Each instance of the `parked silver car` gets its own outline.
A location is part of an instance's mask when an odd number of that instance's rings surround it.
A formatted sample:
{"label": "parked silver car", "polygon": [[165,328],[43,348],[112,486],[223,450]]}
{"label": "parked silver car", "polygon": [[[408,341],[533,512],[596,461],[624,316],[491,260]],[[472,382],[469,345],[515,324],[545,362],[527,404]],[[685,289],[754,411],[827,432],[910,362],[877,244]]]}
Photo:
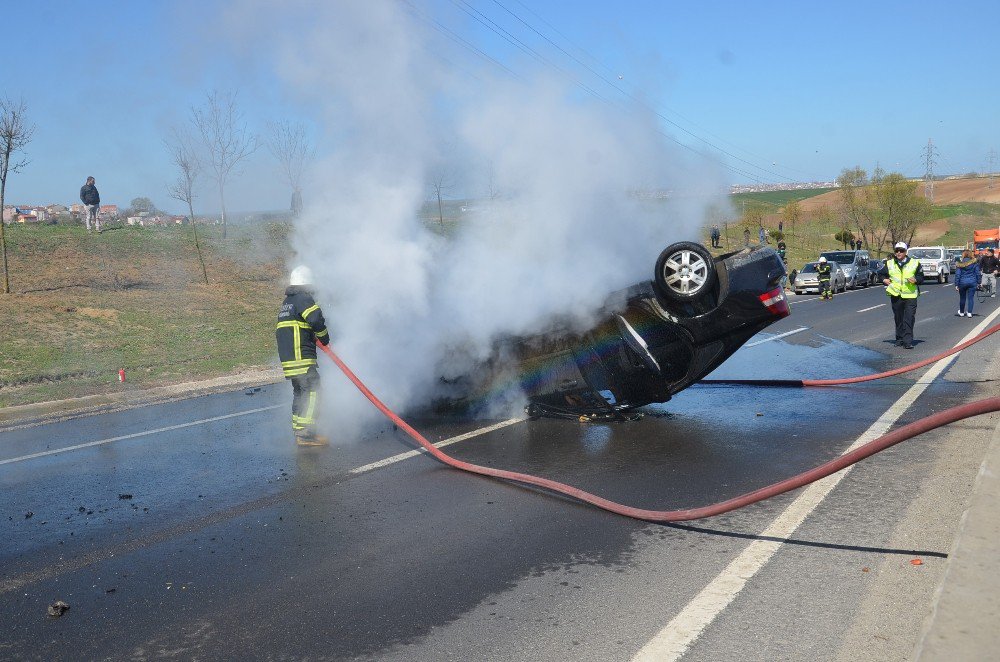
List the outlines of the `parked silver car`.
{"label": "parked silver car", "polygon": [[828,261],[836,262],[843,269],[849,290],[861,287],[867,287],[870,283],[870,256],[867,250],[839,250],[837,251],[828,251],[821,253],[821,257],[825,257]]}
{"label": "parked silver car", "polygon": [[[793,283],[793,289],[796,294],[804,294],[809,292],[820,293],[817,266],[818,262],[812,262],[807,264],[797,273]],[[828,262],[831,266],[831,289],[834,293],[847,291],[847,280],[843,269],[835,262]]]}

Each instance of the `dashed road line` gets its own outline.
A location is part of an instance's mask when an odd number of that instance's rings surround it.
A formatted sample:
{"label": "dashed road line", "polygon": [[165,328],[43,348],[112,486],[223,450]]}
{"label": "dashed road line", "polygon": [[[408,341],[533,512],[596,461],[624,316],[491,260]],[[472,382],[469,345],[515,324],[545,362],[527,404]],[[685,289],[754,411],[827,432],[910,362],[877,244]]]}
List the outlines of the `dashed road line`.
{"label": "dashed road line", "polygon": [[100,440],[31,454],[8,459],[0,460],[0,465],[24,461],[40,457],[58,454],[81,449],[155,434],[199,425],[206,423],[248,415],[285,407],[287,405],[274,405],[203,419],[159,428]]}
{"label": "dashed road line", "polygon": [[[434,443],[435,447],[439,448],[494,431],[525,420],[522,416],[505,420],[490,426],[478,429]],[[351,474],[360,474],[390,465],[418,455],[426,454],[427,450],[420,449],[406,452],[349,470]]]}
{"label": "dashed road line", "polygon": [[856,311],[856,312],[860,313],[865,312],[879,308],[884,306],[888,304],[883,303],[877,305],[866,308]]}
{"label": "dashed road line", "polygon": [[754,342],[746,344],[745,347],[750,347],[762,344],[763,343],[775,340],[795,334],[809,329],[811,327],[800,327],[800,328],[779,334]]}

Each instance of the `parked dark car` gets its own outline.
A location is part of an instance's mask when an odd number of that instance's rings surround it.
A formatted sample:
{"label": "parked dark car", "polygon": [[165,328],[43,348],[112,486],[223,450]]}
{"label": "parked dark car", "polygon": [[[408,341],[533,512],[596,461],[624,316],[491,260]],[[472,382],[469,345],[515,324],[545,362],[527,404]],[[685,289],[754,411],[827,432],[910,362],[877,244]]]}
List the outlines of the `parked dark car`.
{"label": "parked dark car", "polygon": [[882,284],[882,282],[878,275],[886,263],[884,259],[871,259],[869,266],[871,284],[875,285],[878,284]]}
{"label": "parked dark car", "polygon": [[623,411],[655,402],[664,402],[711,372],[758,332],[790,313],[780,282],[786,270],[774,249],[757,245],[714,258],[701,244],[682,242],[666,247],[655,264],[654,278],[608,295],[595,326],[583,332],[553,330],[541,336],[505,338],[498,343],[483,386],[495,391],[497,382],[513,375],[529,402],[525,412],[530,416],[616,416]]}

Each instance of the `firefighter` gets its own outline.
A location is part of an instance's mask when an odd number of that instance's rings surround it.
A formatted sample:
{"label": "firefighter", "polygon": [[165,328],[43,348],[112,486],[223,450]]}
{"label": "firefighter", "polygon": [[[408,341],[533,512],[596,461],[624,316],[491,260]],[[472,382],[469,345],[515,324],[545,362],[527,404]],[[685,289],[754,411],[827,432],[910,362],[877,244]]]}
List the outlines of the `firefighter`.
{"label": "firefighter", "polygon": [[894,258],[887,259],[879,274],[886,286],[886,292],[890,299],[894,315],[896,344],[907,349],[912,349],[914,323],[919,293],[919,285],[923,283],[924,277],[920,261],[907,255],[908,248],[905,242],[900,241],[894,245]]}
{"label": "firefighter", "polygon": [[832,269],[826,257],[821,256],[817,265],[817,269],[819,286],[819,290],[821,294],[821,299],[826,300],[830,300],[834,297],[831,287],[831,275]]}
{"label": "firefighter", "polygon": [[303,265],[292,270],[278,318],[276,336],[279,357],[285,378],[291,381],[293,389],[292,412],[292,426],[297,444],[301,446],[320,446],[328,443],[327,438],[316,433],[316,417],[320,380],[317,368],[317,342],[328,345],[329,335],[323,314],[311,291],[312,275],[309,268]]}

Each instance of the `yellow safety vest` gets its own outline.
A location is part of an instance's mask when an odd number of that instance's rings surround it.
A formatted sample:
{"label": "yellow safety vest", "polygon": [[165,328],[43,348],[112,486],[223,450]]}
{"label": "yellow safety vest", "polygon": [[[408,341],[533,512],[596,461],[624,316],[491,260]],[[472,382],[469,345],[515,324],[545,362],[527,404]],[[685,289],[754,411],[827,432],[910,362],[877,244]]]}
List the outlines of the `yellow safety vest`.
{"label": "yellow safety vest", "polygon": [[886,291],[889,296],[898,296],[902,298],[916,298],[918,294],[916,283],[910,283],[907,279],[915,277],[915,274],[920,264],[919,260],[911,258],[901,266],[893,259],[888,260],[887,265],[890,281]]}

